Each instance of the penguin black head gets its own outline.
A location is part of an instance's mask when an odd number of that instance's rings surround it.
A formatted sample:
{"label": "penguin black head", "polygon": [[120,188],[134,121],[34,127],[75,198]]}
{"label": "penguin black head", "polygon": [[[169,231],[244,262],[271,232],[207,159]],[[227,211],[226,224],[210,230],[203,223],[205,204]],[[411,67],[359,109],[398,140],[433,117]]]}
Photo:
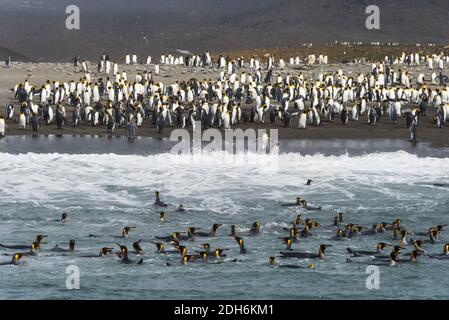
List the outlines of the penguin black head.
{"label": "penguin black head", "polygon": [[377,244],[377,249],[383,250],[387,245],[388,247],[388,244],[381,242]]}
{"label": "penguin black head", "polygon": [[38,242],[34,242],[31,244],[31,249],[34,251],[38,251],[36,250],[40,249],[41,245],[42,244]]}
{"label": "penguin black head", "polygon": [[331,245],[326,245],[322,244],[321,246],[320,244],[320,252],[325,253],[325,252],[327,248],[333,246]]}
{"label": "penguin black head", "polygon": [[124,256],[127,255],[128,251],[128,248],[125,246],[121,245],[117,243],[117,244],[120,248],[120,255]]}
{"label": "penguin black head", "polygon": [[220,226],[221,228],[222,224],[213,224],[212,228],[215,232]]}
{"label": "penguin black head", "polygon": [[187,253],[187,248],[184,246],[179,246],[179,248],[178,248],[180,252],[181,255],[186,255]]}
{"label": "penguin black head", "polygon": [[63,213],[62,214],[61,221],[64,222],[67,220],[68,216],[69,215],[65,212]]}
{"label": "penguin black head", "polygon": [[226,255],[223,255],[224,249],[220,249],[218,247],[215,251],[215,256],[218,257],[223,257]]}
{"label": "penguin black head", "polygon": [[210,244],[209,243],[205,243],[201,245],[205,250],[209,250],[210,248]]}
{"label": "penguin black head", "polygon": [[241,248],[244,246],[244,241],[243,239],[239,237],[235,237],[235,239],[238,243]]}
{"label": "penguin black head", "polygon": [[182,264],[187,265],[190,260],[192,259],[192,256],[190,255],[184,255],[182,258]]}
{"label": "penguin black head", "polygon": [[143,254],[144,252],[142,248],[140,246],[140,242],[143,240],[141,239],[133,243],[133,247],[139,254]]}
{"label": "penguin black head", "polygon": [[164,220],[165,212],[159,212],[159,218],[162,223]]}
{"label": "penguin black head", "polygon": [[260,223],[258,222],[254,222],[252,225],[251,230],[254,231],[259,231],[260,227]]}
{"label": "penguin black head", "polygon": [[276,258],[274,256],[270,256],[269,259],[269,263],[271,266],[275,266],[277,263]]}
{"label": "penguin black head", "polygon": [[301,203],[301,199],[302,198],[298,197],[296,199],[296,204],[300,204]]}
{"label": "penguin black head", "polygon": [[163,243],[155,243],[155,244],[157,248],[157,252],[161,252],[164,251],[165,247]]}
{"label": "penguin black head", "polygon": [[128,237],[129,232],[131,229],[135,229],[135,227],[126,226],[128,227],[124,227],[122,230],[122,236],[127,237]]}
{"label": "penguin black head", "polygon": [[69,249],[70,251],[74,251],[75,247],[75,245],[76,241],[74,240],[70,240],[69,243]]}
{"label": "penguin black head", "polygon": [[104,247],[102,249],[101,247],[100,254],[103,256],[107,255],[107,254],[112,252],[113,249],[112,248]]}
{"label": "penguin black head", "polygon": [[17,253],[13,255],[11,263],[13,264],[17,264],[23,257],[24,255],[21,253]]}
{"label": "penguin black head", "polygon": [[306,183],[307,186],[308,184],[308,186],[312,184],[313,180],[309,179],[308,179]]}
{"label": "penguin black head", "polygon": [[399,252],[402,248],[399,246],[394,246],[393,250],[392,251],[392,252],[399,253]]}
{"label": "penguin black head", "polygon": [[179,247],[180,244],[178,240],[174,239],[169,242],[176,248],[180,248]]}
{"label": "penguin black head", "polygon": [[47,235],[37,235],[36,238],[36,242],[40,242],[38,243],[42,242],[43,239],[47,237]]}
{"label": "penguin black head", "polygon": [[339,212],[341,213],[338,213],[338,216],[339,222],[343,222],[343,217],[344,213],[343,212]]}
{"label": "penguin black head", "polygon": [[206,252],[199,252],[200,257],[205,260],[208,258],[208,253]]}

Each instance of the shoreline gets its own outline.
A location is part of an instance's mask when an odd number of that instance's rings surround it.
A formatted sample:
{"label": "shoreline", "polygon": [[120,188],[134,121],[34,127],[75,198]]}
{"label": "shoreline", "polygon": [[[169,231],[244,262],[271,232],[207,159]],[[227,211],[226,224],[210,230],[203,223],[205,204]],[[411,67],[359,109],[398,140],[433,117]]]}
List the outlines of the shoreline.
{"label": "shoreline", "polygon": [[[287,128],[282,127],[279,123],[267,123],[263,124],[259,123],[251,123],[241,124],[230,129],[243,129],[244,130],[251,129],[257,130],[262,129],[267,131],[277,129],[279,140],[333,140],[337,139],[348,140],[360,140],[393,139],[402,140],[409,143],[409,128],[406,127],[404,118],[394,125],[390,122],[388,118],[384,116],[375,126],[370,126],[367,122],[362,119],[358,121],[351,121],[346,125],[342,125],[339,118],[335,119],[334,123],[323,121],[319,127],[309,126],[305,129],[296,129],[297,119],[293,117],[291,127]],[[105,126],[99,126],[95,127],[84,123],[80,126],[75,128],[70,125],[66,126],[62,129],[57,129],[55,124],[47,125],[41,123],[41,128],[36,132],[32,131],[31,128],[23,129],[18,129],[18,123],[8,121],[9,130],[6,132],[6,136],[44,136],[48,135],[65,136],[71,136],[76,135],[80,136],[117,137],[127,137],[126,127],[116,128],[113,134],[108,134]],[[449,136],[448,127],[437,128],[433,120],[435,114],[435,110],[429,110],[427,116],[421,118],[418,127],[418,133],[417,137],[418,143],[429,143],[434,148],[438,148],[442,149],[449,148]],[[149,120],[145,120],[142,126],[138,130],[138,137],[147,137],[157,139],[169,139],[172,131],[180,128],[176,127],[165,127],[162,133],[158,133],[155,127]],[[224,138],[226,129],[218,129]],[[188,126],[187,131],[192,134],[192,128]]]}

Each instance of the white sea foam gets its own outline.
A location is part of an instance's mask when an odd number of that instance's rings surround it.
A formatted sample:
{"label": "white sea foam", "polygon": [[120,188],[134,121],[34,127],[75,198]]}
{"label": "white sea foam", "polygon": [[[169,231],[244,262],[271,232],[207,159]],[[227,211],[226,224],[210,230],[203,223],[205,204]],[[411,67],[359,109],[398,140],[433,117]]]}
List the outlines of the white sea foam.
{"label": "white sea foam", "polygon": [[[15,154],[0,153],[0,169],[2,173],[0,188],[0,194],[13,200],[24,198],[37,201],[63,193],[69,198],[71,193],[91,201],[99,198],[112,204],[131,205],[137,204],[145,205],[141,197],[134,188],[150,193],[159,188],[167,195],[204,199],[204,193],[210,196],[199,205],[209,207],[213,202],[217,211],[224,210],[228,212],[239,209],[238,201],[239,195],[263,193],[263,197],[276,199],[289,194],[293,186],[302,185],[307,178],[312,178],[323,187],[328,184],[327,192],[345,193],[347,198],[353,199],[354,195],[350,188],[351,183],[356,183],[360,188],[378,186],[375,191],[383,194],[392,193],[389,184],[401,183],[410,184],[418,182],[435,183],[448,182],[449,172],[449,160],[442,158],[422,158],[400,151],[389,153],[380,153],[351,157],[347,155],[339,156],[304,156],[295,153],[277,155],[275,162],[270,163],[270,156],[250,154],[243,156],[234,156],[235,161],[222,163],[222,153],[203,154],[201,163],[191,161],[193,156],[183,155],[160,154],[147,156],[102,154],[95,155],[59,154]],[[265,159],[256,166],[250,160],[256,157]],[[219,201],[226,196],[227,202]]]}

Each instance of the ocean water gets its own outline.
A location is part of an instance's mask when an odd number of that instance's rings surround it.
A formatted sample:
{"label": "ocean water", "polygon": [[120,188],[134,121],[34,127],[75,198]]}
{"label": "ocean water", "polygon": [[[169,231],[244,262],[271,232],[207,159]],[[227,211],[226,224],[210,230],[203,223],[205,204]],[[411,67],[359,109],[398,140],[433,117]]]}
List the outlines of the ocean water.
{"label": "ocean water", "polygon": [[[346,248],[373,249],[380,240],[393,244],[392,232],[340,241],[330,240],[336,229],[331,226],[335,213],[345,211],[345,222],[367,226],[400,218],[407,230],[423,232],[433,225],[449,223],[449,160],[437,150],[432,153],[422,146],[416,155],[412,150],[376,152],[373,148],[361,151],[355,141],[350,152],[336,142],[320,142],[317,148],[328,151],[317,155],[312,144],[306,145],[306,152],[292,142],[285,143],[289,149],[277,156],[238,155],[224,161],[221,153],[203,154],[200,161],[189,155],[174,156],[166,152],[166,142],[153,140],[138,141],[135,146],[151,147],[159,152],[137,152],[120,139],[101,149],[95,145],[98,138],[65,137],[61,139],[8,137],[0,142],[0,244],[31,243],[37,233],[49,235],[39,257],[26,258],[21,266],[0,266],[0,299],[411,299],[449,299],[449,260],[432,260],[421,256],[417,264],[402,264],[396,267],[380,266],[380,289],[372,290],[366,289],[366,264],[346,264]],[[180,264],[178,255],[156,255],[152,237],[167,235],[174,231],[184,231],[190,226],[200,227],[202,231],[208,231],[213,223],[223,223],[215,238],[200,238],[185,244],[191,253],[200,250],[200,244],[207,241],[213,247],[228,248],[226,260],[219,264],[192,263],[186,266]],[[323,227],[312,231],[313,237],[294,244],[293,249],[316,252],[320,244],[332,244],[324,261],[278,259],[280,263],[305,266],[312,262],[316,263],[316,270],[272,268],[268,264],[268,256],[278,256],[284,246],[279,238],[287,235],[286,230],[297,214],[317,220]],[[143,239],[142,246],[145,252],[143,265],[121,265],[114,257],[98,258],[81,258],[76,255],[95,253],[103,246],[117,247],[111,235],[119,235],[122,227],[135,226],[128,239],[120,242],[131,248],[134,240]],[[80,290],[66,290],[66,267],[76,265],[80,271]],[[323,208],[321,212],[279,206],[294,200],[298,195]],[[169,204],[164,223],[159,222],[158,209],[152,206],[154,190],[160,190],[163,200]],[[231,223],[237,225],[237,232],[245,239],[248,255],[240,255],[237,244],[229,235]],[[70,239],[76,239],[78,252],[64,256],[48,252],[56,244],[66,248]],[[432,253],[440,253],[449,235],[443,231],[440,244],[425,244],[423,248]],[[261,222],[261,235],[253,237],[247,235],[251,224],[256,221]],[[66,210],[70,220],[64,224],[55,221]],[[174,212],[180,202],[189,210],[184,213]],[[396,145],[394,141],[384,141],[377,146]],[[25,153],[18,145],[34,145]],[[308,178],[315,180],[312,186],[304,186]],[[89,234],[105,235],[100,238],[88,238]],[[0,256],[0,261],[7,261],[10,257]],[[15,252],[1,249],[0,254]],[[69,152],[69,146],[79,146]]]}

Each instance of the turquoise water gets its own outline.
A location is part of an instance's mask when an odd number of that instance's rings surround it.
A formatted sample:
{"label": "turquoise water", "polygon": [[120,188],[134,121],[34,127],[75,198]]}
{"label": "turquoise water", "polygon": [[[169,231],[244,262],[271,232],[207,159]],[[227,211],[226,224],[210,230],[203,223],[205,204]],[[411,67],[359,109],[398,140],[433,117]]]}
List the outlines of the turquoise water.
{"label": "turquoise water", "polygon": [[[345,221],[367,226],[400,218],[407,229],[413,231],[427,231],[428,227],[449,222],[449,187],[449,162],[447,158],[417,156],[404,151],[396,151],[357,155],[302,155],[296,152],[283,154],[276,157],[253,155],[240,156],[224,161],[221,154],[203,154],[200,160],[187,155],[173,156],[167,153],[143,155],[38,153],[19,154],[6,152],[4,146],[0,158],[0,244],[31,243],[37,233],[49,235],[39,257],[26,258],[21,266],[0,266],[0,299],[362,299],[449,299],[449,259],[440,261],[420,257],[419,263],[380,268],[380,290],[366,290],[366,264],[346,264],[346,247],[373,249],[380,239],[394,244],[391,233],[342,241],[330,240],[336,229],[331,226],[335,214],[340,211],[346,212]],[[155,248],[148,240],[193,226],[208,232],[212,223],[223,223],[215,238],[207,239],[212,247],[229,248],[227,260],[220,264],[192,263],[186,266],[180,264],[178,256],[154,254]],[[313,232],[313,237],[294,245],[294,249],[316,252],[320,243],[332,244],[325,261],[316,261],[317,270],[271,268],[267,263],[269,255],[277,255],[285,247],[278,238],[288,235],[282,228],[288,228],[298,213],[316,220],[323,226]],[[143,265],[121,265],[114,257],[100,258],[78,258],[80,254],[97,253],[102,246],[113,246],[116,241],[108,235],[119,235],[121,228],[128,225],[137,227],[123,243],[131,247],[133,240],[144,239],[142,246],[145,252]],[[323,206],[323,212],[306,211],[279,205],[293,200],[299,195],[314,205]],[[71,264],[80,268],[80,290],[66,290],[66,268]],[[163,223],[158,222],[158,210],[152,206],[154,190],[160,190],[164,201],[170,204]],[[56,244],[66,248],[69,239],[77,240],[77,253],[66,256],[56,255],[46,251]],[[245,240],[249,254],[240,256],[237,244],[229,235],[231,223],[237,225],[237,231]],[[443,231],[440,244],[427,244],[423,247],[431,253],[440,253],[449,236]],[[254,221],[261,222],[261,235],[254,237],[246,236]],[[190,251],[200,250],[200,244],[207,240],[198,238],[195,242],[184,243]],[[278,259],[281,264],[295,264],[305,266],[312,261]],[[56,221],[64,210],[69,213],[69,221],[65,224]],[[173,212],[181,202],[189,210],[184,213]],[[315,181],[311,187],[303,184],[309,177]],[[90,239],[89,234],[107,235],[100,238]],[[14,252],[0,249],[0,254]],[[9,257],[0,257],[0,261],[7,261]]]}

